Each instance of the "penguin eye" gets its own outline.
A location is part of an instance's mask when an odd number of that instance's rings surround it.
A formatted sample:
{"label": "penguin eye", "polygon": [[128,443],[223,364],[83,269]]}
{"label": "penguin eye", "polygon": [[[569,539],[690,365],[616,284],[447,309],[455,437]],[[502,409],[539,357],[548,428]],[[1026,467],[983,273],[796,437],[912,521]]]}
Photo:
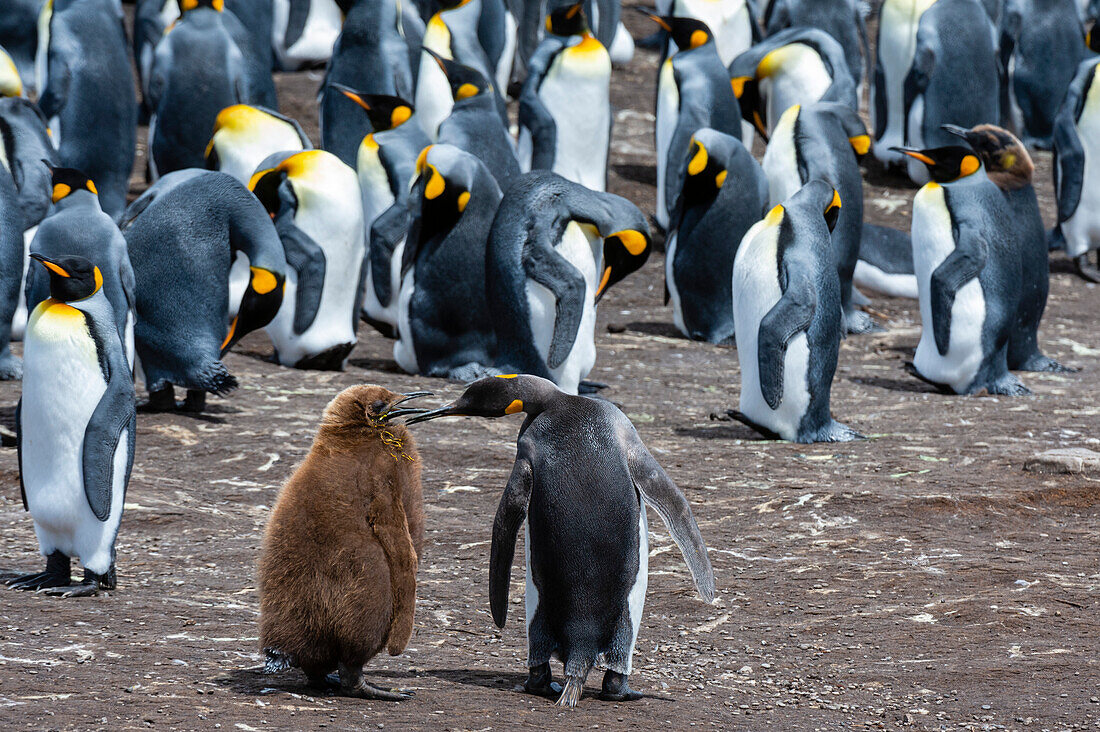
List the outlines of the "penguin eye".
{"label": "penguin eye", "polygon": [[368,411],[372,414],[381,414],[385,409],[387,405],[387,402],[383,400],[375,400],[370,406]]}

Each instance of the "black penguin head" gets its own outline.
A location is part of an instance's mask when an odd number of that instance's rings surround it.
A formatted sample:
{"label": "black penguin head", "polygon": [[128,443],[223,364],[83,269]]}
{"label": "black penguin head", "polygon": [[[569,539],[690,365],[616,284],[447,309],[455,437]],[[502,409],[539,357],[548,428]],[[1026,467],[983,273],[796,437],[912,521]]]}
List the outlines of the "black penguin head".
{"label": "black penguin head", "polygon": [[552,382],[536,376],[524,374],[507,374],[482,378],[469,385],[461,396],[449,405],[417,415],[407,420],[405,424],[413,424],[447,416],[472,416],[495,418],[518,413],[536,414],[544,408],[549,398],[560,392]]}
{"label": "black penguin head", "polygon": [[224,0],[177,0],[181,15],[198,8],[210,8],[220,13],[224,10]]}
{"label": "black penguin head", "polygon": [[731,87],[738,101],[742,118],[751,124],[763,138],[766,143],[769,137],[767,128],[764,121],[765,107],[764,99],[761,94],[757,80],[751,76],[738,76],[731,79]]}
{"label": "black penguin head", "polygon": [[340,84],[334,83],[330,85],[365,110],[373,130],[379,132],[396,128],[403,124],[413,116],[414,108],[411,103],[397,96],[362,93]]}
{"label": "black penguin head", "polygon": [[641,267],[649,257],[651,240],[643,218],[633,225],[637,228],[629,228],[617,231],[603,238],[603,269],[594,299],[597,303],[610,287]]}
{"label": "black penguin head", "polygon": [[1095,53],[1100,53],[1100,27],[1100,22],[1092,24],[1093,25],[1086,34],[1086,44],[1089,50]]}
{"label": "black penguin head", "polygon": [[714,200],[727,179],[727,170],[720,160],[708,150],[703,141],[693,135],[689,144],[688,161],[681,195],[688,206],[708,203]]}
{"label": "black penguin head", "polygon": [[288,172],[279,166],[260,170],[249,179],[248,187],[258,199],[273,220],[277,218],[281,211],[285,208],[293,213],[297,207],[297,200],[291,185],[282,185],[288,178]]}
{"label": "black penguin head", "polygon": [[1034,172],[1034,164],[1028,152],[1020,140],[1009,131],[992,124],[982,124],[968,130],[958,126],[944,124],[942,129],[963,139],[978,156],[983,164],[990,179],[1002,189],[1016,189],[1031,183]]}
{"label": "black penguin head", "polygon": [[57,203],[77,191],[88,191],[94,195],[98,195],[94,182],[80,171],[72,168],[53,167],[46,159],[41,160],[51,171],[52,194],[52,202]]}
{"label": "black penguin head", "polygon": [[282,303],[285,289],[285,274],[254,266],[250,266],[249,282],[242,298],[238,313],[232,320],[221,348],[223,355],[237,342],[249,333],[265,326],[273,320]]}
{"label": "black penguin head", "polygon": [[90,297],[102,288],[103,279],[100,270],[88,260],[79,256],[71,255],[49,258],[37,253],[31,253],[30,257],[42,264],[49,272],[51,297],[60,302],[72,302]]}
{"label": "black penguin head", "polygon": [[567,2],[552,9],[546,17],[546,31],[554,35],[563,36],[581,35],[588,32],[589,28],[583,9],[583,2],[571,3]]}
{"label": "black penguin head", "polygon": [[455,102],[476,96],[491,89],[491,85],[482,73],[471,67],[460,64],[445,58],[428,48],[424,48],[436,61],[446,76],[451,88],[453,98]]}
{"label": "black penguin head", "polygon": [[439,6],[441,11],[453,10],[469,2],[471,0],[436,0]]}
{"label": "black penguin head", "polygon": [[449,146],[429,145],[422,150],[416,162],[417,177],[413,183],[411,196],[415,196],[420,209],[418,218],[419,228],[414,244],[418,245],[450,230],[465,211],[471,199],[471,188],[473,184],[473,173],[467,170],[464,160],[445,153],[458,150]]}
{"label": "black penguin head", "polygon": [[960,146],[949,146],[922,150],[894,146],[892,150],[906,155],[925,164],[933,181],[937,183],[948,183],[971,175],[979,171],[982,167],[980,160],[971,149]]}
{"label": "black penguin head", "polygon": [[655,22],[663,29],[669,33],[672,40],[681,51],[691,50],[700,47],[713,40],[713,34],[707,25],[702,21],[694,18],[670,16],[660,16],[640,8],[637,9]]}
{"label": "black penguin head", "polygon": [[828,228],[831,233],[834,230],[837,223],[842,206],[842,202],[838,191],[833,189],[831,198],[825,208],[823,214]]}

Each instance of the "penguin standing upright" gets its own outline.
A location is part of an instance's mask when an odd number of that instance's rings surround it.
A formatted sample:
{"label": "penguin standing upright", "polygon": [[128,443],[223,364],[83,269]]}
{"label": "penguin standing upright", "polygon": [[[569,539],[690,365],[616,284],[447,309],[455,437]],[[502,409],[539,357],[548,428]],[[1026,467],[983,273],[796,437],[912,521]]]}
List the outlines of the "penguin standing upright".
{"label": "penguin standing upright", "polygon": [[19,379],[22,373],[22,365],[18,357],[11,353],[10,345],[16,325],[20,325],[19,332],[21,336],[23,323],[16,323],[17,313],[22,302],[22,290],[24,274],[25,249],[19,192],[8,170],[0,164],[0,380]]}
{"label": "penguin standing upright", "polygon": [[279,363],[297,368],[341,370],[355,345],[365,264],[363,218],[355,171],[324,150],[311,150],[293,154],[281,153],[265,160],[248,185],[274,219],[287,259],[286,293],[277,315],[267,326]]}
{"label": "penguin standing upright", "polygon": [[124,208],[135,154],[137,105],[125,33],[118,10],[110,0],[55,0],[43,8],[44,18],[48,18],[46,38],[40,38],[37,65],[43,73],[37,84],[40,91],[38,104],[51,123],[60,165],[82,171],[97,183],[103,210],[117,220]]}
{"label": "penguin standing upright", "polygon": [[1052,245],[1061,247],[1074,262],[1080,275],[1090,281],[1100,283],[1100,269],[1088,261],[1089,252],[1100,247],[1100,86],[1096,82],[1100,59],[1092,58],[1080,63],[1055,120],[1053,141],[1054,145],[1055,171],[1054,179],[1058,205],[1057,222],[1052,233]]}
{"label": "penguin standing upright", "polygon": [[863,204],[862,178],[857,157],[868,153],[871,142],[863,123],[855,111],[843,104],[819,102],[806,106],[795,105],[786,110],[773,131],[762,164],[769,181],[771,205],[777,205],[790,197],[811,180],[823,180],[837,190],[844,204],[831,233],[834,262],[839,278],[845,332],[864,333],[874,328],[874,323],[866,313],[857,309],[852,300],[852,277],[859,255],[862,234]]}
{"label": "penguin standing upright", "polygon": [[521,166],[527,170],[549,170],[595,191],[605,191],[612,120],[610,101],[611,61],[606,49],[590,32],[582,9],[583,2],[556,7],[547,17],[548,33],[528,62],[526,79],[520,94],[519,121],[519,155]]}
{"label": "penguin standing upright", "polygon": [[[605,669],[600,699],[626,702],[643,696],[629,686],[633,653],[641,621],[648,578],[648,541],[647,504],[661,517],[682,554],[701,598],[710,604],[715,597],[715,583],[706,548],[685,496],[648,451],[628,418],[610,402],[565,394],[545,379],[528,375],[505,375],[478,380],[449,406],[408,418],[407,425],[454,414],[495,418],[522,412],[526,415],[517,440],[517,457],[494,520],[489,585],[491,611],[497,627],[504,627],[509,601],[509,579],[518,530],[525,525],[526,617],[529,674],[524,691],[557,699],[558,705],[575,707],[593,664]],[[564,663],[565,687],[553,683],[550,661],[554,655]]]}
{"label": "penguin standing upright", "polygon": [[1020,252],[1016,234],[1017,222],[1001,191],[988,178],[979,158],[969,148],[955,146],[921,150],[902,148],[898,150],[927,166],[933,180],[919,190],[913,204],[912,238],[914,266],[919,288],[922,330],[912,365],[921,378],[965,395],[985,390],[992,394],[1021,395],[1030,393],[1008,369],[1006,359],[1009,340],[1017,317],[1022,284]]}
{"label": "penguin standing upright", "polygon": [[212,136],[205,152],[205,167],[210,170],[216,170],[227,173],[246,185],[259,164],[271,154],[312,149],[312,144],[297,121],[265,108],[239,104],[222,109],[217,115]]}
{"label": "penguin standing upright", "polygon": [[768,207],[768,182],[763,170],[742,143],[735,138],[707,127],[695,132],[684,162],[684,182],[673,213],[665,256],[666,304],[672,303],[675,326],[687,337],[714,343],[723,342],[734,335],[732,279],[733,265],[739,244],[749,228],[763,217]]}
{"label": "penguin standing upright", "polygon": [[336,0],[271,0],[272,22],[272,44],[279,67],[282,71],[294,71],[306,66],[323,65],[331,57],[334,43],[340,33],[343,16],[340,5]]}
{"label": "penguin standing upright", "polygon": [[493,321],[485,298],[486,242],[502,194],[490,171],[475,157],[450,145],[433,145],[422,152],[417,162],[418,177],[410,194],[410,227],[403,254],[401,286],[398,297],[398,340],[394,346],[394,359],[404,372],[469,380],[485,374],[494,364],[496,348]]}
{"label": "penguin standing upright", "polygon": [[863,437],[849,427],[835,421],[830,414],[830,392],[837,361],[842,325],[839,282],[832,254],[830,231],[836,224],[842,204],[838,191],[824,181],[814,180],[772,210],[745,235],[737,251],[733,272],[733,305],[738,359],[741,367],[740,411],[731,414],[766,436],[805,443],[849,441]]}
{"label": "penguin standing upright", "polygon": [[768,36],[774,35],[787,28],[801,26],[815,28],[826,32],[842,46],[849,71],[857,85],[861,85],[864,75],[864,57],[869,55],[865,16],[870,9],[869,5],[859,0],[772,0],[767,6],[763,23]]}
{"label": "penguin standing upright", "polygon": [[[277,313],[283,300],[286,260],[281,241],[267,212],[251,192],[226,173],[186,169],[164,177],[130,205],[121,224],[136,278],[136,306],[135,347],[150,395],[149,408],[156,410],[176,409],[172,384],[188,389],[184,410],[203,411],[206,392],[223,395],[236,388],[237,382],[219,358],[248,332],[266,326]],[[235,251],[247,256],[251,275],[237,315],[228,322],[229,272]]]}
{"label": "penguin standing upright", "polygon": [[593,367],[596,357],[595,340],[596,304],[611,285],[642,266],[650,253],[650,243],[644,215],[634,204],[616,195],[592,191],[548,171],[534,171],[523,176],[505,193],[492,226],[486,257],[486,295],[496,333],[498,368],[533,374],[553,380],[566,393],[577,393],[580,383]]}
{"label": "penguin standing upright", "polygon": [[[25,509],[31,513],[41,553],[47,559],[46,571],[7,581],[14,589],[42,591],[64,597],[87,596],[116,588],[115,544],[133,459],[136,422],[134,389],[130,370],[115,323],[110,303],[102,291],[102,273],[88,260],[73,255],[49,259],[35,253],[34,258],[50,271],[50,298],[37,305],[30,319],[24,342],[25,369],[22,394],[16,416],[21,490]],[[71,586],[71,558],[78,557],[84,568],[84,582]]]}
{"label": "penguin standing upright", "polygon": [[691,137],[699,128],[710,127],[741,140],[741,111],[726,70],[718,56],[712,34],[703,22],[693,19],[649,16],[668,32],[680,50],[663,62],[659,70],[656,107],[657,198],[655,220],[663,228],[667,229],[672,208],[681,189],[681,163],[687,153]]}

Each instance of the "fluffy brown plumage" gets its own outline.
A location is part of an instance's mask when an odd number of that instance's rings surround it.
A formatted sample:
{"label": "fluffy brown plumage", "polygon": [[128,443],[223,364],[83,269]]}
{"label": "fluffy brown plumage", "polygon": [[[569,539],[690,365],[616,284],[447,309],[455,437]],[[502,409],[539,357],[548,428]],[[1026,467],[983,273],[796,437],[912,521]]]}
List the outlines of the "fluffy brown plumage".
{"label": "fluffy brown plumage", "polygon": [[423,514],[419,459],[412,436],[402,424],[387,423],[384,416],[402,396],[375,385],[346,388],[327,407],[310,453],[282,488],[266,530],[259,572],[261,600],[260,641],[271,671],[297,665],[314,683],[323,683],[327,674],[338,669],[343,692],[373,698],[394,699],[406,696],[368,684],[362,679],[362,666],[385,646],[391,655],[401,654],[412,635],[417,565],[423,542]]}
{"label": "fluffy brown plumage", "polygon": [[1032,183],[1034,164],[1024,145],[1009,131],[992,124],[983,124],[972,128],[967,139],[973,149],[977,152],[986,168],[987,176],[1001,189],[1007,191],[1016,190]]}

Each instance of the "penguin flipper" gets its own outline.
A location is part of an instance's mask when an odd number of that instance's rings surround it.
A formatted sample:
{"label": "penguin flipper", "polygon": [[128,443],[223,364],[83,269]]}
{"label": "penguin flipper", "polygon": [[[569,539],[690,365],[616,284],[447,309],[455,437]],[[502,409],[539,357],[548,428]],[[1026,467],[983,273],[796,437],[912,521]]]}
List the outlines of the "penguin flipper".
{"label": "penguin flipper", "polygon": [[389,306],[392,296],[391,287],[391,273],[392,259],[397,246],[406,235],[408,230],[408,211],[406,206],[396,202],[376,218],[371,226],[368,256],[371,267],[371,277],[376,295],[381,306]]}
{"label": "penguin flipper", "polygon": [[406,647],[412,634],[416,591],[416,577],[418,558],[410,536],[407,519],[402,502],[387,491],[379,491],[372,499],[368,508],[368,520],[374,535],[380,544],[388,564],[393,608],[387,641],[387,650],[390,655],[399,655]]}
{"label": "penguin flipper", "polygon": [[903,110],[911,110],[914,102],[926,89],[935,65],[935,53],[929,45],[923,31],[918,31],[916,47],[912,64],[910,70],[905,79],[903,87]]}
{"label": "penguin flipper", "polygon": [[71,81],[71,73],[68,65],[56,54],[51,54],[48,61],[48,73],[46,86],[38,101],[38,106],[48,119],[58,116],[65,105]]}
{"label": "penguin flipper", "polygon": [[586,288],[585,280],[577,270],[550,247],[530,246],[524,264],[527,276],[550,290],[555,297],[556,312],[553,333],[546,364],[549,369],[558,368],[569,354],[578,332],[583,313]]}
{"label": "penguin flipper", "polygon": [[22,456],[22,430],[21,419],[22,397],[17,403],[15,416],[17,459],[17,464],[19,472],[19,484],[22,503],[25,511],[29,511],[29,506],[27,500],[25,486],[23,479]]}
{"label": "penguin flipper", "polygon": [[705,544],[685,496],[642,443],[636,432],[632,431],[632,444],[627,451],[627,460],[633,483],[642,500],[656,511],[668,529],[671,536],[684,557],[700,595],[708,604],[715,598],[715,579]]}
{"label": "penguin flipper", "polygon": [[494,623],[503,629],[506,621],[511,568],[518,530],[526,518],[533,480],[532,464],[524,457],[519,456],[516,461],[507,485],[503,493],[494,519],[490,563],[490,604]]}
{"label": "penguin flipper", "polygon": [[968,229],[960,229],[958,243],[955,250],[933,271],[930,280],[930,291],[933,332],[938,352],[942,356],[947,355],[950,339],[952,310],[956,294],[962,287],[977,276],[985,265],[988,254],[988,249],[985,240],[975,233],[968,233]]}
{"label": "penguin flipper", "polygon": [[287,262],[297,273],[297,281],[293,330],[296,335],[301,335],[313,322],[319,308],[326,272],[326,259],[323,249],[307,234],[295,225],[290,216],[284,216],[277,228],[282,242]]}
{"label": "penguin flipper", "polygon": [[548,43],[545,39],[528,62],[528,75],[521,91],[519,102],[519,124],[530,132],[532,143],[531,170],[552,169],[556,150],[556,125],[554,119],[538,94],[539,87],[554,57],[565,45],[561,43]]}
{"label": "penguin flipper", "polygon": [[760,321],[757,346],[760,389],[763,397],[771,409],[777,409],[782,400],[786,350],[790,340],[809,327],[816,308],[816,292],[812,281],[806,275],[795,278],[789,278],[788,285],[781,298]]}
{"label": "penguin flipper", "polygon": [[[134,435],[136,426],[136,416],[133,387],[128,366],[123,363],[118,363],[116,358],[108,361],[108,372],[107,388],[89,419],[84,435],[82,468],[84,489],[88,505],[98,520],[106,521],[111,512],[115,454],[123,431],[128,429],[129,452],[131,457],[127,464],[127,472],[132,461]],[[97,337],[97,345],[100,350],[104,349],[101,339]],[[125,361],[125,356],[119,347],[118,357]]]}
{"label": "penguin flipper", "polygon": [[1063,104],[1055,118],[1053,126],[1053,142],[1055,175],[1054,180],[1057,195],[1058,217],[1059,222],[1066,220],[1074,214],[1079,203],[1083,186],[1084,161],[1085,155],[1076,127],[1077,110],[1082,89],[1080,84],[1076,78],[1069,88]]}

